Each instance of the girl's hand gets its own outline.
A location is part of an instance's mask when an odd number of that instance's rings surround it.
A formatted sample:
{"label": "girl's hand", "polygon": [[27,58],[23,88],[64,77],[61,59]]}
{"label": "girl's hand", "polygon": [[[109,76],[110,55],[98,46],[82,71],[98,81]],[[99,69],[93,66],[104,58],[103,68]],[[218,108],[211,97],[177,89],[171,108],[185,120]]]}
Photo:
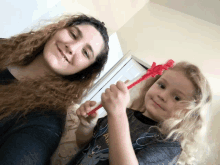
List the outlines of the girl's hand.
{"label": "girl's hand", "polygon": [[85,127],[88,128],[93,128],[95,127],[98,120],[98,116],[97,112],[94,113],[88,116],[87,113],[89,113],[92,109],[91,107],[96,105],[96,102],[94,101],[87,101],[79,107],[76,111],[76,113],[80,121],[80,124]]}
{"label": "girl's hand", "polygon": [[130,100],[130,96],[129,91],[125,83],[121,81],[118,81],[115,86],[114,84],[109,87],[111,88],[107,88],[103,94],[102,93],[101,99],[103,107],[104,107],[108,114],[108,116],[119,116],[126,113],[126,108]]}

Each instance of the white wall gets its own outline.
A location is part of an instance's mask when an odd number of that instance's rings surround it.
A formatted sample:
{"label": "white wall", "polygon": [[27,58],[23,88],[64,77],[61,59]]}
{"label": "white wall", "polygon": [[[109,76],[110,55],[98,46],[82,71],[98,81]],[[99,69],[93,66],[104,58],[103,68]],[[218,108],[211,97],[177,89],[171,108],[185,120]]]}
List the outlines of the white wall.
{"label": "white wall", "polygon": [[56,16],[63,13],[65,10],[65,8],[61,6],[61,1],[59,0],[46,0],[48,1],[42,0],[19,0],[21,1],[13,0],[1,0],[0,11],[0,19],[1,23],[0,30],[0,37],[3,38],[9,37],[13,35],[17,34],[21,32],[28,27],[29,27],[35,23],[41,18],[48,19],[48,18]]}
{"label": "white wall", "polygon": [[214,24],[219,25],[220,25],[220,18],[219,20],[220,12],[220,1],[218,0],[149,0],[152,2],[181,12],[198,18]]}
{"label": "white wall", "polygon": [[63,6],[64,6],[67,13],[73,13],[82,12],[96,17],[105,23],[108,29],[108,31],[110,35],[115,32],[120,28],[135,14],[147,3],[150,1],[148,0],[61,0],[62,7]]}
{"label": "white wall", "polygon": [[[124,54],[130,50],[132,51],[134,55],[151,65],[153,62],[160,63],[165,63],[168,59],[172,59],[176,62],[182,61],[182,60],[191,62],[199,67],[205,75],[210,83],[212,91],[214,96],[213,101],[213,106],[211,110],[213,116],[207,116],[211,123],[211,128],[209,136],[210,142],[213,147],[220,146],[220,140],[216,136],[220,127],[220,122],[218,118],[220,114],[220,90],[219,86],[220,82],[220,26],[208,22],[163,6],[149,2],[121,28],[117,31],[118,37]],[[220,148],[217,148],[217,152],[220,151]],[[212,156],[217,156],[217,154]]]}
{"label": "white wall", "polygon": [[199,19],[176,11],[156,4],[149,3],[143,8],[120,29],[117,32],[124,54],[130,50],[138,57],[146,61],[150,64],[154,61],[158,63],[164,63],[168,59],[172,59],[177,62],[181,60],[187,60],[199,66],[209,80],[213,91],[214,95],[220,95],[220,90],[219,86],[220,82],[220,49],[219,45],[220,41],[220,26],[215,25]]}
{"label": "white wall", "polygon": [[150,1],[148,0],[122,0],[118,1],[106,0],[53,0],[1,0],[0,7],[0,19],[1,23],[0,32],[0,38],[9,37],[13,35],[17,34],[21,32],[29,31],[31,26],[38,24],[38,21],[42,19],[48,19],[64,14],[72,14],[83,13],[94,17],[99,19],[105,23],[108,30],[109,36],[115,32],[121,27],[137,12],[147,3]]}

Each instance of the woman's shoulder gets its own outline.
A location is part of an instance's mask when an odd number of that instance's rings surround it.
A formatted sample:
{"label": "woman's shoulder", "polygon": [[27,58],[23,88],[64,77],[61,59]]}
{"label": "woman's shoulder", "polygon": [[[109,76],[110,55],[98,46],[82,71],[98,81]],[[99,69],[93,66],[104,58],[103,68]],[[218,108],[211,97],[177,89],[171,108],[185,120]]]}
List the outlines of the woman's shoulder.
{"label": "woman's shoulder", "polygon": [[24,116],[22,114],[18,114],[9,118],[3,123],[0,125],[3,129],[3,132],[0,132],[0,133],[4,133],[4,136],[1,137],[0,143],[6,139],[7,140],[12,135],[14,136],[23,134],[27,134],[31,136],[36,134],[35,138],[38,139],[43,139],[45,135],[51,136],[55,136],[53,140],[59,140],[61,137],[64,130],[65,122],[65,116],[60,114],[61,113],[53,112],[49,112],[49,111],[43,114],[39,112],[32,112]]}
{"label": "woman's shoulder", "polygon": [[65,125],[66,115],[59,112],[50,110],[51,111],[45,111],[41,112],[39,109],[39,111],[35,111],[31,112],[25,116],[20,118],[18,121],[19,124],[20,122],[23,126],[24,127],[40,127],[43,129],[48,129],[53,130],[53,131],[62,133],[64,129]]}

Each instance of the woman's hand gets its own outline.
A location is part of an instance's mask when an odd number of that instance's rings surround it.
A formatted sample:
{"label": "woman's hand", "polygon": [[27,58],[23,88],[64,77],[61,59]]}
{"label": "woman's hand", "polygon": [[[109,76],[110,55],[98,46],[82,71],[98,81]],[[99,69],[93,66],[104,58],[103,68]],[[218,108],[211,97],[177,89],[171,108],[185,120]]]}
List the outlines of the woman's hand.
{"label": "woman's hand", "polygon": [[119,116],[126,113],[126,108],[130,100],[129,90],[127,88],[126,84],[125,84],[127,81],[125,83],[121,81],[118,81],[115,86],[114,84],[109,87],[111,88],[107,88],[103,94],[102,93],[101,99],[103,107],[104,107],[108,114],[108,116]]}
{"label": "woman's hand", "polygon": [[80,121],[80,124],[85,127],[88,128],[93,128],[95,127],[98,120],[98,116],[97,112],[94,113],[88,116],[87,117],[87,113],[88,113],[92,110],[91,106],[92,107],[96,105],[96,102],[94,101],[87,101],[79,107],[76,111],[76,113]]}

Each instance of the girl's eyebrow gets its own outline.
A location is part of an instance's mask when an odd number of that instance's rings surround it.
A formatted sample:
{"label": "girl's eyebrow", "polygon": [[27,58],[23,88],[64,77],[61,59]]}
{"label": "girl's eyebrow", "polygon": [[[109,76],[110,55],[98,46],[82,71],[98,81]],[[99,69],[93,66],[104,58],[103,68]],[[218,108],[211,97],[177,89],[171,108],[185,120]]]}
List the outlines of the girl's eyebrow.
{"label": "girl's eyebrow", "polygon": [[163,80],[164,80],[167,84],[169,84],[168,81],[163,78],[159,78]]}
{"label": "girl's eyebrow", "polygon": [[184,96],[186,97],[186,95],[184,93],[177,89],[174,89],[179,93],[180,93]]}
{"label": "girl's eyebrow", "polygon": [[[178,89],[175,89],[176,92],[177,90],[177,92],[182,94],[182,95],[186,97],[186,96],[183,92]],[[168,81],[163,78],[160,78],[166,82],[166,84],[169,84]]]}

